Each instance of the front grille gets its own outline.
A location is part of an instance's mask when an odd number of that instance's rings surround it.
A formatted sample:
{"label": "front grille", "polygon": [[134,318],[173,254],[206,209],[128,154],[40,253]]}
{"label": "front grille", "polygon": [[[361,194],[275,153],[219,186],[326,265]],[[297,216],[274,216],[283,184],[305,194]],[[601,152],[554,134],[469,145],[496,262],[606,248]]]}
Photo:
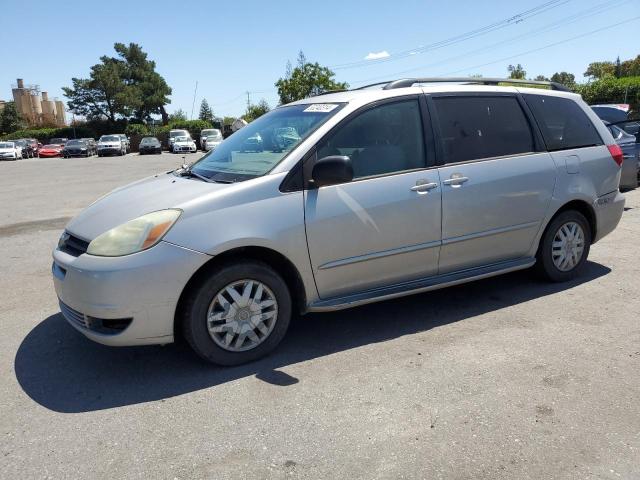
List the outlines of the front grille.
{"label": "front grille", "polygon": [[77,237],[67,232],[64,232],[58,243],[58,249],[72,256],[77,257],[83,254],[87,251],[89,244],[90,243]]}
{"label": "front grille", "polygon": [[71,308],[59,299],[59,304],[61,312],[68,322],[82,329],[88,330],[107,335],[115,335],[125,330],[132,322],[134,318],[104,319],[98,318],[85,315]]}
{"label": "front grille", "polygon": [[59,299],[59,304],[61,312],[66,319],[71,323],[84,329],[87,329],[87,325],[85,317],[83,314],[73,309],[65,304]]}

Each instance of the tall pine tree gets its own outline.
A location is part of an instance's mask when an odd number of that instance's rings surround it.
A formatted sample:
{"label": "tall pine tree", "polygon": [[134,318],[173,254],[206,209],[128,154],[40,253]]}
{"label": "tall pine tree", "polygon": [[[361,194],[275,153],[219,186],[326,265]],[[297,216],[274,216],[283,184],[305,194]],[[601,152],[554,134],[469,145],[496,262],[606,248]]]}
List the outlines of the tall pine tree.
{"label": "tall pine tree", "polygon": [[214,118],[213,112],[208,103],[206,99],[203,99],[201,103],[199,117],[200,121],[201,120],[207,121],[211,123],[213,122]]}

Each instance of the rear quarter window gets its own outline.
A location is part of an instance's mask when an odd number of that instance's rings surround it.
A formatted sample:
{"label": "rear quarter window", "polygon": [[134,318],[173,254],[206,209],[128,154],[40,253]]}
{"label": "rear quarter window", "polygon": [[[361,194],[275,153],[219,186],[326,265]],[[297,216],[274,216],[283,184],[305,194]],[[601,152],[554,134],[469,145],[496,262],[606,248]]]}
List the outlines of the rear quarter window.
{"label": "rear quarter window", "polygon": [[545,95],[524,94],[523,97],[530,108],[538,124],[548,150],[552,151],[594,146],[603,144],[601,137],[590,119],[578,104],[570,99]]}

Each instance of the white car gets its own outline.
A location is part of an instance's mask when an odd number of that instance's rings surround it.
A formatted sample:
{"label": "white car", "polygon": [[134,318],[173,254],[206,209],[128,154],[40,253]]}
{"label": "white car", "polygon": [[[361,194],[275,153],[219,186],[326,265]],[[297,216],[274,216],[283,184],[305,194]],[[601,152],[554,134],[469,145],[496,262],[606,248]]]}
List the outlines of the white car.
{"label": "white car", "polygon": [[0,159],[9,159],[16,160],[22,158],[22,147],[13,142],[0,142]]}
{"label": "white car", "polygon": [[184,137],[182,136],[190,137],[190,133],[186,130],[182,129],[173,129],[169,131],[168,142],[168,149],[173,152],[173,147],[174,143],[178,137]]}
{"label": "white car", "polygon": [[119,135],[102,135],[98,141],[97,146],[97,152],[99,157],[110,155],[119,155],[121,156],[126,154],[126,146]]}
{"label": "white car", "polygon": [[178,153],[182,152],[195,153],[197,150],[195,141],[191,137],[187,136],[181,136],[179,137],[175,137],[172,149],[173,153]]}
{"label": "white car", "polygon": [[208,151],[214,149],[221,143],[223,139],[221,131],[218,129],[203,129],[200,134],[200,148],[204,151]]}

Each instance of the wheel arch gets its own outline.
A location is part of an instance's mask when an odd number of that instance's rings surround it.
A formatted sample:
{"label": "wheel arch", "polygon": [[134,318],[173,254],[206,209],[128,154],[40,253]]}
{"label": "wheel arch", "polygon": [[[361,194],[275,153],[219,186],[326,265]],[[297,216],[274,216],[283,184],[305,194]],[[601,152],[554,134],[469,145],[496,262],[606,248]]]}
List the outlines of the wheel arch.
{"label": "wheel arch", "polygon": [[539,239],[537,248],[540,248],[540,243],[549,226],[557,216],[566,211],[574,210],[580,212],[587,220],[589,224],[592,242],[596,238],[597,232],[597,221],[595,211],[592,205],[587,202],[586,200],[574,199],[564,204],[557,209],[549,219],[546,224]]}
{"label": "wheel arch", "polygon": [[180,313],[187,294],[193,286],[200,282],[220,266],[240,260],[253,260],[265,263],[281,275],[291,293],[293,304],[293,310],[302,314],[306,312],[307,300],[306,290],[300,273],[293,263],[281,253],[267,247],[257,246],[244,246],[230,249],[214,256],[196,271],[185,285],[180,295],[174,315],[174,334],[177,338],[181,331],[180,324],[181,318]]}

